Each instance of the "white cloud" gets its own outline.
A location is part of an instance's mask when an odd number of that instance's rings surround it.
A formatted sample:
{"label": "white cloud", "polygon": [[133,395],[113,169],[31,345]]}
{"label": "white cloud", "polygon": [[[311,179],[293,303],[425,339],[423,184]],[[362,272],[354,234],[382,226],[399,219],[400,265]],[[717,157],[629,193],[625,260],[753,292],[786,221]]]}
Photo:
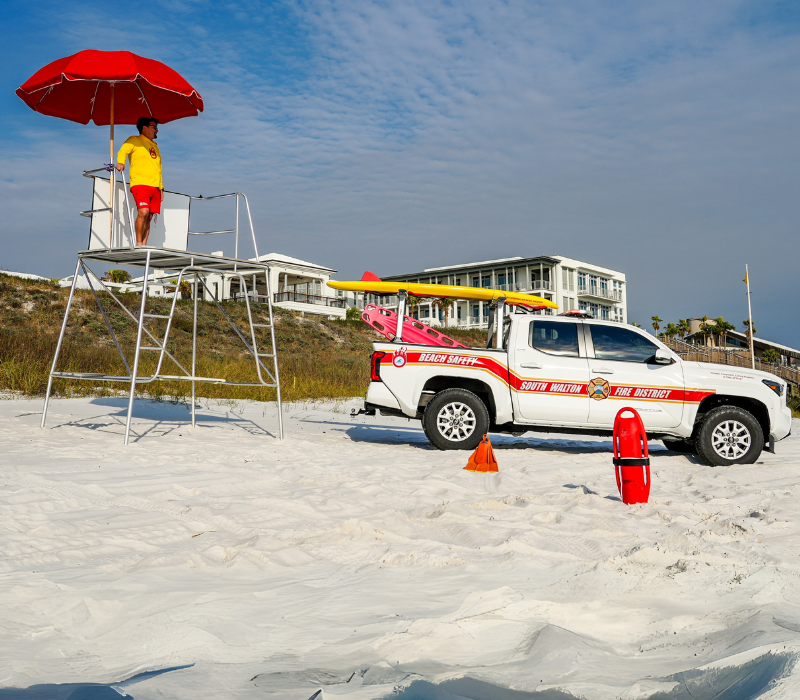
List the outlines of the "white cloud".
{"label": "white cloud", "polygon": [[[349,276],[368,268],[387,273],[511,254],[563,253],[623,269],[629,274],[634,318],[725,314],[738,323],[743,316],[739,285],[744,261],[768,286],[755,301],[763,333],[800,346],[800,331],[786,329],[781,301],[791,298],[792,259],[798,255],[796,195],[799,44],[793,29],[752,19],[752,3],[649,3],[461,2],[457,3],[306,0],[290,4],[239,2],[225,16],[207,3],[169,3],[155,24],[144,28],[96,15],[110,30],[103,33],[104,48],[124,46],[170,63],[197,85],[208,105],[202,117],[164,126],[162,133],[168,176],[176,186],[192,192],[239,189],[250,192],[265,247],[336,266]],[[81,16],[62,30],[74,48],[96,43],[97,27]],[[33,172],[20,188],[34,191],[38,175]],[[23,159],[28,163],[44,154],[33,146]],[[74,158],[68,147],[57,158]]]}

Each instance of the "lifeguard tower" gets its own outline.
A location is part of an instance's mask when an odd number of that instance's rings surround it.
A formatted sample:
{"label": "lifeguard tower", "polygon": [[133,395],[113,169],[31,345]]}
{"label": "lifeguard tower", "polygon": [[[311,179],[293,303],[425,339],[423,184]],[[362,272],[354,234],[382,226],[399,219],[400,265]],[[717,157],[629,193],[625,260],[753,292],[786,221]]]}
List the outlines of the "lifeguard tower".
{"label": "lifeguard tower", "polygon": [[[274,388],[277,394],[278,434],[283,439],[281,396],[269,266],[259,261],[258,247],[247,197],[242,193],[231,193],[207,197],[195,197],[165,190],[162,213],[152,225],[147,246],[136,246],[134,230],[135,210],[131,206],[125,175],[108,166],[83,173],[92,183],[92,208],[80,214],[91,219],[88,248],[78,253],[77,263],[49,376],[41,424],[44,428],[54,378],[100,382],[122,382],[130,384],[124,443],[129,442],[136,387],[161,380],[191,382],[191,423],[196,424],[196,383],[203,382],[224,385]],[[76,290],[80,279],[85,279],[97,303],[106,326],[127,372],[124,376],[89,371],[77,372],[58,371],[58,363]],[[198,324],[198,298],[202,289],[206,291],[252,356],[257,380],[252,382],[231,381],[223,377],[197,376]],[[182,281],[190,283],[193,298],[192,355],[191,368],[186,368],[167,348]],[[133,313],[90,267],[99,262],[143,269],[141,296],[138,314]],[[249,327],[241,330],[208,287],[207,276],[222,273],[239,277],[240,290],[247,290],[250,281],[254,295],[243,294]],[[235,199],[235,221],[230,229],[216,231],[190,231],[192,206],[223,199]],[[132,357],[127,357],[100,300],[99,292],[104,293],[136,324],[136,339]],[[148,286],[155,283],[155,274],[168,275],[174,288],[168,314],[148,313]],[[190,241],[197,236],[211,236],[233,233],[234,243],[233,256],[192,252]],[[254,323],[251,305],[256,299],[256,282],[261,275],[265,278],[267,289],[268,323]],[[240,215],[245,213],[255,256],[251,259],[240,259]],[[157,353],[156,369],[145,376],[140,375],[140,357],[149,352]],[[162,374],[164,359],[169,358],[181,374]],[[154,332],[155,319],[159,319],[159,329]]]}

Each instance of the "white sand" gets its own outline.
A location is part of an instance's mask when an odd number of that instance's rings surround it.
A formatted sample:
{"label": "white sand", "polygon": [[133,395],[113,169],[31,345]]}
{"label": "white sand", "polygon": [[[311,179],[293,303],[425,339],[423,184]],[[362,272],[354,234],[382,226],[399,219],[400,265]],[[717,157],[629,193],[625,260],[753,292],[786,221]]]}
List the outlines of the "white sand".
{"label": "white sand", "polygon": [[[537,436],[493,438],[501,470],[496,476],[465,472],[466,453],[436,451],[426,443],[418,423],[392,418],[349,418],[350,403],[288,406],[285,442],[275,440],[275,406],[245,405],[236,415],[220,404],[202,407],[197,429],[187,426],[188,407],[138,402],[134,422],[137,441],[123,448],[124,399],[54,400],[47,429],[40,430],[41,401],[0,400],[0,687],[53,683],[118,683],[138,673],[191,664],[187,668],[119,685],[136,698],[276,697],[305,700],[324,685],[322,697],[378,698],[419,678],[436,682],[465,675],[522,690],[561,688],[590,699],[644,698],[677,685],[663,677],[693,668],[741,664],[768,651],[800,653],[800,427],[755,465],[711,469],[653,446],[654,482],[651,504],[629,507],[617,500],[608,440]],[[764,698],[800,697],[799,673],[774,684]]]}

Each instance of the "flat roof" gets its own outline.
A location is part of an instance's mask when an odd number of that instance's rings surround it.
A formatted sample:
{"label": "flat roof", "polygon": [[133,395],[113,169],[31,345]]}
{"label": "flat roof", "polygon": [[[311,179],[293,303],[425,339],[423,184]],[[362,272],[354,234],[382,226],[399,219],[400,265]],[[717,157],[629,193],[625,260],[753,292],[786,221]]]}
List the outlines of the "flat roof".
{"label": "flat roof", "polygon": [[[780,353],[800,360],[800,350],[795,349],[775,342],[760,338],[756,335],[753,339],[755,345],[770,347],[783,352]],[[727,331],[726,336],[734,338],[745,343],[749,342],[748,341],[747,335],[738,331]],[[702,332],[699,332],[688,335],[687,338],[702,336]],[[690,319],[693,320],[703,320],[701,319]]]}
{"label": "flat roof", "polygon": [[[754,344],[758,344],[765,345],[783,351],[783,354],[800,359],[800,351],[784,345],[758,337],[756,334],[753,338]],[[743,341],[747,342],[747,335],[737,331],[729,331],[726,335],[731,336]]]}
{"label": "flat roof", "polygon": [[278,253],[267,253],[269,254],[259,256],[258,260],[263,262],[271,260],[278,262],[282,262],[295,265],[318,269],[336,273],[335,269],[313,263],[282,254]]}
{"label": "flat roof", "polygon": [[418,276],[424,276],[431,273],[449,271],[447,270],[467,269],[491,266],[499,266],[505,263],[512,263],[516,264],[523,263],[538,262],[557,263],[559,259],[549,256],[540,256],[524,258],[520,256],[468,263],[432,268],[427,268],[419,272],[410,273],[402,275],[396,275],[381,277],[385,280],[395,280]]}

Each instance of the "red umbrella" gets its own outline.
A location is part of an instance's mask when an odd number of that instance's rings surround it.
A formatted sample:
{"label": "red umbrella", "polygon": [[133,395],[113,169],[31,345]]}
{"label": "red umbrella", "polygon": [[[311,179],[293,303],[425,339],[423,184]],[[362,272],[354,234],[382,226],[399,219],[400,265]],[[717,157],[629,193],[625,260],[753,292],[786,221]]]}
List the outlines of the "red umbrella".
{"label": "red umbrella", "polygon": [[203,100],[196,90],[174,70],[160,62],[125,51],[108,51],[86,50],[53,62],[42,68],[17,89],[16,93],[26,104],[37,112],[85,124],[91,121],[98,125],[110,125],[110,143],[111,163],[114,164],[114,123],[133,124],[142,116],[156,117],[162,123],[189,116],[197,116],[203,109]]}
{"label": "red umbrella", "polygon": [[163,123],[189,116],[197,116],[203,109],[203,100],[194,88],[174,70],[160,62],[125,51],[107,51],[85,50],[71,56],[54,61],[41,69],[16,90],[17,95],[35,111],[85,124],[92,120],[96,125],[135,124],[138,118],[144,116],[156,117]]}

